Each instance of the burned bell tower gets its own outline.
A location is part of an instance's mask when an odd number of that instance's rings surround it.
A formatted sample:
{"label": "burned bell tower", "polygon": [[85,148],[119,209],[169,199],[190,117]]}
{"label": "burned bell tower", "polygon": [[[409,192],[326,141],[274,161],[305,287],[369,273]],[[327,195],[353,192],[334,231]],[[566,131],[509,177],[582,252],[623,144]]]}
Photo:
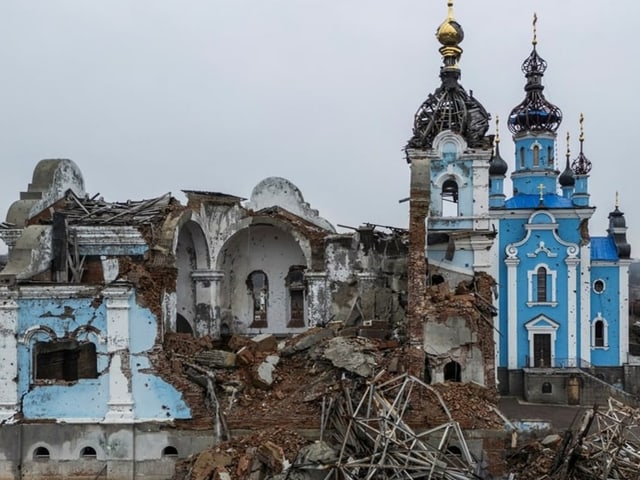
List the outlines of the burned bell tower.
{"label": "burned bell tower", "polygon": [[424,361],[423,342],[424,294],[427,284],[445,282],[455,286],[460,280],[471,279],[476,271],[489,271],[491,267],[489,251],[493,243],[494,235],[489,214],[489,168],[492,155],[492,136],[486,136],[490,116],[480,102],[460,84],[461,72],[458,64],[462,53],[460,45],[464,37],[463,29],[454,17],[453,0],[448,0],[448,16],[436,31],[443,62],[440,71],[441,85],[419,106],[414,119],[413,134],[405,148],[407,161],[411,168],[410,193],[409,324],[409,333],[411,349],[410,372],[417,376],[422,376]]}

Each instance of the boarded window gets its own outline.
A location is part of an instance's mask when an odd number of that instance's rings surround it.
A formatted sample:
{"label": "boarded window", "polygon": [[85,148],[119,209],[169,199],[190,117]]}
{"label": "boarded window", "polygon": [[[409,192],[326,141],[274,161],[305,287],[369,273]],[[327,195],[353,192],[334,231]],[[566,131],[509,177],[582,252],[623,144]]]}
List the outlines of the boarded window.
{"label": "boarded window", "polygon": [[95,344],[89,342],[79,343],[75,340],[64,340],[52,342],[36,342],[34,356],[35,360],[34,375],[34,380],[48,380],[75,381],[82,378],[97,378],[97,357]]}
{"label": "boarded window", "polygon": [[285,283],[289,291],[290,317],[287,326],[290,328],[299,328],[305,326],[304,317],[304,297],[306,285],[305,286],[304,272],[305,266],[301,265],[295,265],[290,267],[289,271],[285,280]]}

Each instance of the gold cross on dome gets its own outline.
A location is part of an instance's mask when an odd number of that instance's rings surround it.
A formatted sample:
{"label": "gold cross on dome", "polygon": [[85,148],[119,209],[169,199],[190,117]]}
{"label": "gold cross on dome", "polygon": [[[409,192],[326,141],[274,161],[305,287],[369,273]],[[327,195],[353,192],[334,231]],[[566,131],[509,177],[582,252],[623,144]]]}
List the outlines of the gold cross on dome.
{"label": "gold cross on dome", "polygon": [[547,188],[543,185],[545,184],[540,183],[537,188],[538,188],[540,197],[540,201],[541,203],[544,199],[544,190]]}

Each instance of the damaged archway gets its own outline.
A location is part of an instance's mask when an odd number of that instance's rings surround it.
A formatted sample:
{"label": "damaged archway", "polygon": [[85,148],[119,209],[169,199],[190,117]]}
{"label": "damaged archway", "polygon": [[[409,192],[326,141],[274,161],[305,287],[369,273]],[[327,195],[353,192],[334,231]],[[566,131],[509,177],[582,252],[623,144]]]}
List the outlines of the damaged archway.
{"label": "damaged archway", "polygon": [[220,303],[222,311],[221,328],[230,332],[259,333],[264,332],[281,334],[299,331],[307,325],[307,314],[304,272],[309,265],[309,254],[305,255],[305,251],[310,251],[310,245],[307,239],[288,225],[273,219],[253,218],[249,224],[234,234],[224,245],[218,258],[218,268],[223,275],[220,293]]}
{"label": "damaged archway", "polygon": [[191,219],[181,225],[179,230],[176,248],[177,279],[176,292],[176,311],[172,326],[174,330],[202,335],[214,333],[214,319],[210,289],[210,259],[207,240],[200,225]]}

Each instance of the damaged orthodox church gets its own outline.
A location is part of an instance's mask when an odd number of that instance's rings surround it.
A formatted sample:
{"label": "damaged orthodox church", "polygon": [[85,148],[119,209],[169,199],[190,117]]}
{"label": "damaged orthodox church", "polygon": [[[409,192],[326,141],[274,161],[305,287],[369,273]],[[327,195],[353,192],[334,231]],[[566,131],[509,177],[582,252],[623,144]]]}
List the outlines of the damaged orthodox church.
{"label": "damaged orthodox church", "polygon": [[[424,379],[473,381],[536,401],[570,401],[565,372],[588,367],[609,384],[624,380],[628,353],[628,272],[630,253],[624,216],[616,204],[606,236],[590,237],[587,224],[595,209],[589,202],[588,178],[592,166],[585,153],[581,119],[578,156],[572,160],[568,148],[562,174],[555,153],[562,112],[544,97],[542,79],[547,65],[537,51],[537,40],[522,67],[525,77],[525,99],[510,112],[507,122],[515,143],[511,196],[503,191],[510,164],[501,157],[498,135],[488,135],[490,117],[483,105],[459,84],[462,31],[449,2],[449,15],[436,32],[443,60],[440,85],[419,108],[406,152],[411,171],[409,228],[383,232],[371,223],[342,234],[305,201],[300,190],[287,179],[270,177],[256,185],[248,199],[223,193],[185,190],[186,206],[168,194],[148,200],[110,203],[85,191],[81,169],[71,160],[41,160],[35,167],[31,182],[9,209],[0,236],[10,250],[0,277],[0,479],[11,478],[19,465],[24,478],[37,478],[46,471],[64,475],[77,471],[86,459],[109,460],[109,478],[163,478],[173,455],[184,457],[210,444],[212,436],[190,424],[203,400],[202,391],[185,381],[163,354],[165,336],[173,332],[224,339],[236,334],[290,336],[317,326],[337,325],[350,335],[414,342],[424,354]],[[480,298],[489,313],[484,340],[468,321],[451,314],[440,318],[425,304],[428,288],[471,281],[479,275],[494,279],[492,292]],[[56,467],[37,461],[49,458],[59,461]]]}

